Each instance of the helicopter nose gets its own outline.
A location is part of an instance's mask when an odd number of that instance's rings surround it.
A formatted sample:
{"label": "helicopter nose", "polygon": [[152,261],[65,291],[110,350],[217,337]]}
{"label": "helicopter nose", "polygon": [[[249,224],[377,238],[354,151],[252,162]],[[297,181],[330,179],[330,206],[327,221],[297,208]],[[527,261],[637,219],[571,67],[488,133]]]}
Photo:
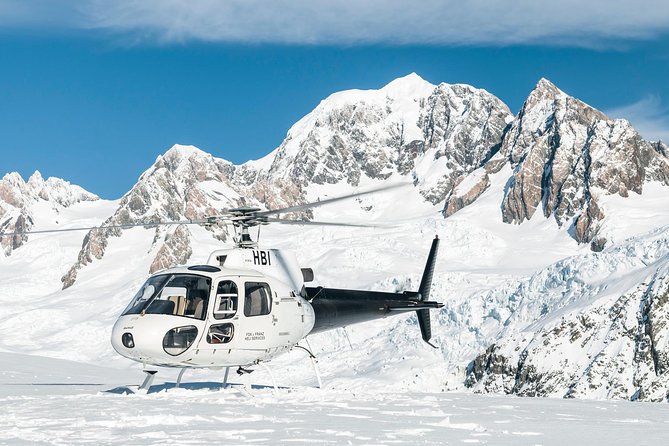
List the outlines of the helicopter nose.
{"label": "helicopter nose", "polygon": [[134,316],[132,318],[124,317],[119,318],[113,327],[112,334],[111,343],[114,349],[121,355],[127,358],[140,361],[144,360],[155,355],[154,349],[142,330],[142,322],[138,317]]}
{"label": "helicopter nose", "polygon": [[178,362],[183,360],[182,354],[189,350],[196,342],[203,327],[196,326],[197,322],[185,323],[170,316],[160,315],[127,315],[119,318],[113,327],[111,343],[114,349],[122,356],[140,362],[154,362],[165,363]]}

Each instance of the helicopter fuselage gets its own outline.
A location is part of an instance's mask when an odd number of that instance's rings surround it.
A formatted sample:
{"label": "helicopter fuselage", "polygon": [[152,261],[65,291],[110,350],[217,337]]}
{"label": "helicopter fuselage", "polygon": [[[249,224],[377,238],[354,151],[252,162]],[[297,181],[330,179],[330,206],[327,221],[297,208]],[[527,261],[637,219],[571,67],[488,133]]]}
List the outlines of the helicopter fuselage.
{"label": "helicopter fuselage", "polygon": [[[167,269],[150,277],[114,325],[112,333],[112,345],[119,354],[135,361],[158,366],[211,368],[248,365],[260,361],[266,361],[291,349],[308,334],[314,325],[314,311],[310,303],[301,296],[296,288],[303,284],[293,282],[290,274],[286,269],[296,265],[293,258],[276,250],[245,250],[223,250],[212,254],[211,262],[238,264],[250,259],[259,270],[227,268],[223,266],[205,265]],[[283,280],[277,278],[283,274]]]}
{"label": "helicopter fuselage", "polygon": [[156,273],[147,280],[115,323],[111,339],[114,349],[121,355],[144,364],[172,367],[214,368],[250,365],[269,360],[290,350],[308,335],[385,317],[407,313],[416,312],[422,337],[429,345],[431,336],[429,310],[441,308],[443,303],[428,300],[439,239],[434,238],[419,290],[397,293],[304,286],[313,280],[313,270],[300,268],[293,253],[274,249],[240,248],[214,251],[205,265],[173,268]]}

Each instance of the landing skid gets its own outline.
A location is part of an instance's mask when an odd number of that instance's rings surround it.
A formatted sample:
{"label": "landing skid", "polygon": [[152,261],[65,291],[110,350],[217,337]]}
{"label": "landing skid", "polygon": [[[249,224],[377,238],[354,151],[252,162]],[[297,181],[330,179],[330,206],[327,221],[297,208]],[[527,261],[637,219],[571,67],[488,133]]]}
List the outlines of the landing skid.
{"label": "landing skid", "polygon": [[112,389],[106,391],[110,393],[125,394],[140,394],[145,395],[148,393],[155,378],[156,371],[144,370],[146,377],[141,385],[131,385],[119,387]]}
{"label": "landing skid", "polygon": [[[229,382],[230,367],[226,367],[224,377],[222,383],[205,382],[199,383],[186,383],[182,384],[182,379],[186,369],[185,367],[181,368],[174,384],[166,383],[155,386],[152,385],[158,370],[143,370],[146,375],[144,380],[141,385],[131,385],[114,388],[106,391],[110,393],[123,394],[138,394],[142,395],[175,389],[184,389],[195,390],[202,389],[217,390],[233,389],[238,390],[249,397],[253,397],[250,390],[271,389],[275,395],[278,390],[294,389],[291,387],[278,386],[274,375],[268,365],[262,361],[258,361],[254,364],[260,366],[269,374],[271,381],[271,385],[246,384],[242,383],[233,383]],[[318,389],[322,388],[322,383],[315,356],[308,348],[298,345],[293,346],[306,352],[309,356],[318,384]],[[241,376],[252,373],[252,369],[246,368],[239,366],[236,373]],[[154,387],[151,393],[152,386]]]}

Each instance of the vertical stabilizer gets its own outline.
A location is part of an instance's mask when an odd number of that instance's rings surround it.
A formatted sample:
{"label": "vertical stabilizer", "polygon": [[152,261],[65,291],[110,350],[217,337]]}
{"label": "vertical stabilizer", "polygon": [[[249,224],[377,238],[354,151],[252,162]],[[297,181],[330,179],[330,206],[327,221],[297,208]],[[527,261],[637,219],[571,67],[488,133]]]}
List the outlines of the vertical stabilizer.
{"label": "vertical stabilizer", "polygon": [[[439,243],[439,238],[435,235],[428,257],[422,279],[420,284],[419,291],[422,301],[428,301],[430,294],[434,270]],[[431,346],[437,348],[430,341],[432,334],[430,318],[430,314],[428,309],[422,309],[416,311],[421,333],[423,340]]]}

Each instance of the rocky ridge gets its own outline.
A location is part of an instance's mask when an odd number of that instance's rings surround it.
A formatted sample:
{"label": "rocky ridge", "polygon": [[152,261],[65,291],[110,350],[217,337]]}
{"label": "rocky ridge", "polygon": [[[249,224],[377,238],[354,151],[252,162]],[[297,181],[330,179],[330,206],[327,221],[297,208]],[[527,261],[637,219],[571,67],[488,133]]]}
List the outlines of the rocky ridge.
{"label": "rocky ridge", "polygon": [[610,120],[604,114],[564,93],[547,80],[541,79],[527,99],[504,140],[500,154],[506,158],[514,170],[502,203],[502,217],[505,222],[520,223],[531,218],[540,205],[545,217],[553,216],[559,226],[572,225],[575,239],[580,243],[591,242],[594,250],[601,250],[606,242],[605,237],[598,235],[600,223],[606,216],[597,200],[600,194],[618,194],[626,198],[631,190],[641,195],[644,183],[655,180],[669,185],[669,158],[654,145],[644,140],[626,120]]}
{"label": "rocky ridge", "polygon": [[288,187],[291,192],[303,192],[312,184],[333,184],[344,182],[350,187],[358,186],[362,178],[384,180],[394,176],[408,176],[415,182],[424,198],[434,204],[442,202],[460,176],[471,172],[486,162],[499,148],[504,130],[511,119],[511,112],[498,98],[483,90],[460,84],[452,85],[443,83],[435,87],[414,74],[398,79],[378,90],[351,90],[333,94],[291,128],[282,144],[268,158],[269,168],[251,177],[255,181],[281,190]]}
{"label": "rocky ridge", "polygon": [[[26,182],[18,173],[8,173],[0,181],[0,232],[15,232],[28,231],[36,224],[33,209],[38,204],[47,204],[57,215],[61,209],[83,201],[94,201],[100,199],[95,195],[79,187],[61,179],[51,177],[45,180],[37,170]],[[13,237],[4,237],[0,239],[0,244],[5,256],[10,255],[12,251],[27,243],[29,235],[17,235]]]}
{"label": "rocky ridge", "polygon": [[[136,184],[121,200],[115,212],[101,225],[112,226],[150,222],[200,219],[217,214],[219,210],[244,204],[244,200],[229,186],[235,169],[231,163],[214,157],[194,147],[177,145],[158,158],[152,167],[144,172]],[[154,256],[149,273],[175,265],[186,263],[192,253],[189,241],[189,230],[184,224],[173,227],[155,226],[152,248],[148,254]],[[123,230],[116,228],[92,229],[86,234],[77,261],[62,278],[64,288],[73,285],[80,269],[94,260],[103,258],[110,237],[122,235]],[[226,241],[227,233],[224,226],[212,225],[206,228],[219,240]]]}

